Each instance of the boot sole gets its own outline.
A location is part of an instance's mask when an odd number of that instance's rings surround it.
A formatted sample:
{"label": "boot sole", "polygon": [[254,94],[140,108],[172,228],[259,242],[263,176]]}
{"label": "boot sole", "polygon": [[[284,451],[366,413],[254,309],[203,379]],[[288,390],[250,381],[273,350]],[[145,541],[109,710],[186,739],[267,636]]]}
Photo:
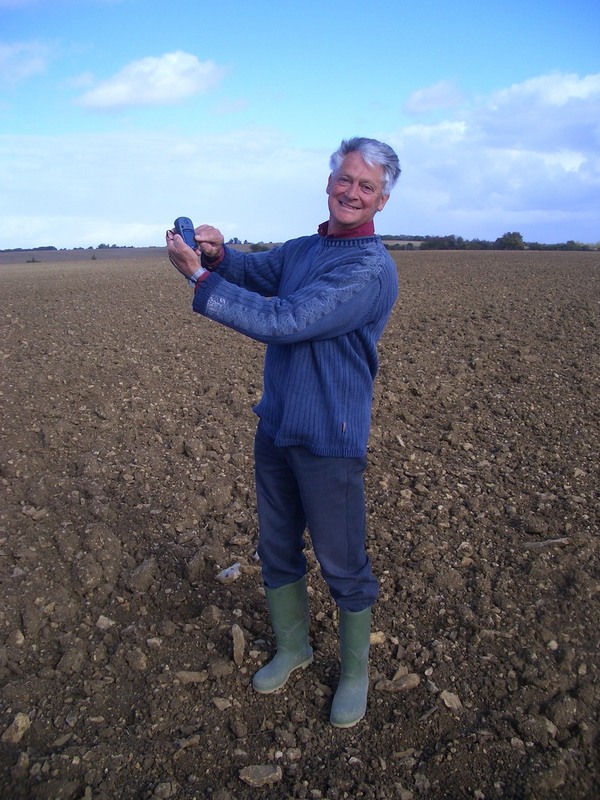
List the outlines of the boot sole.
{"label": "boot sole", "polygon": [[364,718],[364,715],[358,719],[350,722],[345,723],[335,722],[330,719],[330,724],[334,727],[342,729],[349,728],[354,726],[361,722]]}
{"label": "boot sole", "polygon": [[283,681],[277,686],[273,688],[269,689],[260,689],[253,685],[254,690],[258,693],[265,695],[271,694],[275,692],[284,687],[292,673],[300,669],[304,669],[308,667],[314,661],[314,656],[311,656],[309,659],[298,665],[293,668],[287,675]]}

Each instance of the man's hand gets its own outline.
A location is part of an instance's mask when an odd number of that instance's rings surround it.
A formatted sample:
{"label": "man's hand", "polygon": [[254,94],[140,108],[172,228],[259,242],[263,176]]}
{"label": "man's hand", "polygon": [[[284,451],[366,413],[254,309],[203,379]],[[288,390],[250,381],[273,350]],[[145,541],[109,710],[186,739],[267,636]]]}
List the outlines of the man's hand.
{"label": "man's hand", "polygon": [[209,261],[218,259],[221,254],[224,242],[224,238],[221,232],[213,226],[207,225],[201,225],[195,229],[195,237],[202,252]]}
{"label": "man's hand", "polygon": [[219,230],[209,225],[201,225],[195,229],[195,237],[199,247],[195,250],[189,247],[183,240],[181,236],[172,230],[168,230],[166,234],[167,251],[171,262],[182,275],[187,278],[191,277],[198,269],[198,263],[199,251],[201,251],[209,261],[216,261],[222,253],[224,238]]}
{"label": "man's hand", "polygon": [[192,276],[199,267],[199,257],[197,252],[187,245],[179,234],[177,234],[172,230],[168,230],[166,234],[166,242],[169,258],[172,264],[184,277],[188,278]]}

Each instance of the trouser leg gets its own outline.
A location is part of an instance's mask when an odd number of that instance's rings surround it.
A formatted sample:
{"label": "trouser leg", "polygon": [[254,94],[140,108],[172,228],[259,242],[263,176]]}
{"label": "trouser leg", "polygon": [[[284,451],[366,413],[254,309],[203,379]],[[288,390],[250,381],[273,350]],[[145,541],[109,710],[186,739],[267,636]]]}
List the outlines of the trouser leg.
{"label": "trouser leg", "polygon": [[289,457],[293,465],[314,551],[333,598],[340,608],[354,612],[364,610],[375,602],[378,592],[378,584],[372,573],[370,561],[366,549],[366,518],[364,494],[364,473],[366,462],[361,458],[341,458],[317,457],[302,448],[290,448]]}
{"label": "trouser leg", "polygon": [[254,447],[255,461],[255,476],[259,530],[258,554],[261,560],[263,579],[266,588],[273,589],[295,582],[306,574],[307,565],[304,553],[306,520],[298,485],[292,469],[286,457],[286,450],[275,446],[272,439],[264,434],[259,426],[256,434]]}
{"label": "trouser leg", "polygon": [[336,458],[315,456],[303,447],[276,448],[272,439],[264,434],[259,426],[255,440],[256,486],[260,534],[258,552],[261,561],[265,586],[275,588],[297,580],[306,573],[303,535],[307,524],[314,551],[333,598],[340,607],[350,611],[360,611],[373,604],[377,598],[378,588],[366,550],[366,529],[364,491],[365,458]]}

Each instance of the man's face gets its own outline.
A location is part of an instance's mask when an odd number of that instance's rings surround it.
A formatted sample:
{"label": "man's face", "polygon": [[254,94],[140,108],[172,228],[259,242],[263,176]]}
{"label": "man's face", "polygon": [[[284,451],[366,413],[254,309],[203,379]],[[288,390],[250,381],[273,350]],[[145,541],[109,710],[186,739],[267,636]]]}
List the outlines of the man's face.
{"label": "man's face", "polygon": [[339,169],[330,175],[327,185],[328,203],[330,215],[328,233],[333,234],[340,233],[371,221],[377,212],[382,210],[390,195],[383,195],[383,170],[381,166],[369,167],[358,152],[353,152],[344,157]]}

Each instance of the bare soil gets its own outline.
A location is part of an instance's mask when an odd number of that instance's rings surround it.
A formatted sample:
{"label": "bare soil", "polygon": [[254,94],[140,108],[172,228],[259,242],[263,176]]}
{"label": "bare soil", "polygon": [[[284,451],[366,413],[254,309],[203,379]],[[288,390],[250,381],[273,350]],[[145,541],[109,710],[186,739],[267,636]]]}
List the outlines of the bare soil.
{"label": "bare soil", "polygon": [[365,721],[349,730],[332,729],[327,716],[338,673],[336,612],[311,553],[309,578],[315,663],[273,696],[256,695],[249,681],[273,646],[255,552],[257,536],[252,469],[253,404],[261,394],[263,347],[191,313],[191,292],[169,265],[163,250],[58,253],[0,255],[2,387],[0,549],[0,796],[14,800],[59,800],[352,798],[577,800],[600,797],[600,548],[598,510],[600,432],[600,253],[397,252],[401,296],[380,346],[381,366],[375,396],[367,478],[370,553],[382,586],[374,612],[369,707]]}

